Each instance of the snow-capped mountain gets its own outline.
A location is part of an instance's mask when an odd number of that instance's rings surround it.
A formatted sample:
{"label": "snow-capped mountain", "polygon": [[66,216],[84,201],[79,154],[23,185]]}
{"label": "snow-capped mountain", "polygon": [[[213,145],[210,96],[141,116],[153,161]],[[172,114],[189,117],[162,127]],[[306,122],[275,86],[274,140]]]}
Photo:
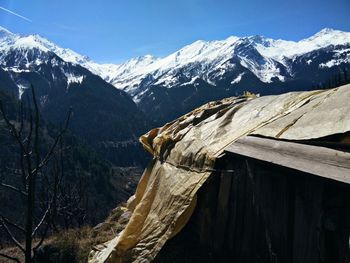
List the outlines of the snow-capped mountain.
{"label": "snow-capped mountain", "polygon": [[[42,54],[54,54],[64,62],[84,67],[119,89],[126,91],[143,111],[154,116],[154,120],[161,122],[172,118],[210,100],[217,99],[227,96],[238,95],[247,90],[264,94],[279,93],[294,90],[303,90],[328,86],[335,74],[341,78],[347,78],[350,65],[350,33],[326,28],[308,38],[298,41],[276,40],[261,36],[236,37],[232,36],[224,40],[214,41],[197,41],[163,58],[158,58],[148,55],[131,59],[121,64],[99,64],[69,49],[62,48],[37,35],[24,36],[16,35],[4,29],[0,29],[0,63],[5,69],[13,74],[19,71],[30,71],[35,70],[35,66],[50,59]],[[85,77],[68,71],[64,73],[67,89],[71,83],[80,83]],[[15,49],[16,53],[15,59],[9,59],[5,56]],[[18,84],[20,95],[24,88],[23,84]],[[34,50],[42,55],[35,54]]]}
{"label": "snow-capped mountain", "polygon": [[14,71],[18,71],[20,67],[23,70],[28,70],[33,66],[38,65],[46,61],[37,59],[45,54],[52,52],[62,59],[63,61],[79,65],[87,69],[93,73],[101,77],[108,82],[115,83],[115,86],[118,87],[118,83],[123,82],[119,79],[129,80],[133,78],[134,71],[142,70],[154,62],[158,60],[158,59],[150,55],[148,55],[131,59],[122,64],[100,64],[96,63],[86,56],[81,55],[70,49],[66,48],[62,48],[46,39],[38,35],[33,35],[23,36],[15,34],[0,26],[0,49],[1,55],[0,60],[0,64],[8,68],[8,61],[5,56],[14,51],[14,50],[21,55],[17,55],[16,61],[11,62],[17,66],[7,70]]}
{"label": "snow-capped mountain", "polygon": [[128,94],[118,89],[79,64],[90,60],[68,49],[62,49],[45,39],[37,35],[21,36],[11,33],[4,29],[0,29],[0,90],[12,94],[16,97],[27,101],[28,89],[30,85],[34,86],[39,103],[41,114],[46,121],[58,125],[63,122],[70,107],[74,110],[69,126],[74,134],[94,148],[103,156],[118,165],[134,165],[144,162],[144,154],[137,142],[139,136],[148,129],[147,119],[132,100]]}
{"label": "snow-capped mountain", "polygon": [[197,41],[163,58],[151,59],[149,63],[136,67],[129,67],[130,61],[118,66],[131,68],[129,72],[115,71],[108,81],[116,87],[129,93],[142,110],[149,113],[162,121],[167,121],[207,101],[233,95],[238,95],[247,90],[263,94],[279,93],[295,90],[305,90],[328,87],[335,76],[343,80],[349,76],[350,64],[350,33],[326,28],[309,38],[298,41],[275,40],[261,36],[238,37],[232,36],[222,41]]}
{"label": "snow-capped mountain", "polygon": [[[333,62],[337,64],[344,63],[348,63],[350,58],[350,53],[347,47],[342,46],[350,44],[350,33],[326,28],[311,37],[298,42],[281,40],[276,40],[260,36],[238,37],[233,36],[221,41],[197,41],[164,58],[151,60],[150,63],[133,69],[125,74],[122,72],[114,72],[115,76],[109,78],[112,84],[118,88],[125,90],[133,95],[138,95],[135,91],[144,79],[153,79],[152,84],[165,86],[169,88],[183,83],[176,75],[181,70],[188,71],[183,73],[185,77],[189,78],[189,82],[194,80],[194,78],[200,78],[210,84],[214,85],[219,78],[237,65],[230,60],[237,59],[240,65],[251,72],[263,82],[268,83],[272,82],[275,77],[282,82],[291,77],[293,73],[291,63],[295,58],[316,50],[323,49],[332,46],[340,46],[337,51],[332,60],[325,62],[324,66],[331,66]],[[234,80],[238,83],[238,78],[242,78],[242,73],[239,73]],[[127,67],[132,60],[121,65],[120,67]],[[342,58],[339,58],[339,54],[343,54]]]}
{"label": "snow-capped mountain", "polygon": [[[213,85],[226,72],[236,66],[228,61],[233,58],[237,58],[242,66],[250,71],[264,83],[270,83],[275,78],[283,82],[293,74],[289,60],[310,52],[332,46],[342,46],[350,44],[350,33],[326,28],[311,37],[298,42],[282,40],[276,40],[260,36],[238,37],[232,36],[222,41],[197,41],[163,58],[157,58],[151,55],[144,56],[131,59],[121,64],[98,64],[87,57],[79,54],[70,49],[60,47],[38,35],[21,36],[10,32],[4,28],[0,27],[0,50],[36,48],[44,52],[51,51],[67,62],[78,64],[98,75],[118,88],[126,91],[134,96],[139,95],[138,89],[143,80],[147,79],[148,84],[165,86],[169,88],[184,83],[174,76],[181,69],[190,68],[185,76],[191,81],[199,78]],[[320,67],[329,67],[343,63],[348,63],[350,59],[350,51],[346,48],[339,48],[331,61],[324,62]],[[240,73],[233,81],[235,85],[244,74]],[[193,71],[194,64],[200,64],[200,69]]]}

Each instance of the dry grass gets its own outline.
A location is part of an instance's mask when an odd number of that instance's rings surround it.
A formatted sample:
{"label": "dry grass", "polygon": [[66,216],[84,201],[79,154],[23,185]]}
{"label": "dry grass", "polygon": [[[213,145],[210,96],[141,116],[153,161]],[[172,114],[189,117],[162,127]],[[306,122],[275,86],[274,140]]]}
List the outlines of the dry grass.
{"label": "dry grass", "polygon": [[[23,262],[24,256],[22,252],[16,247],[10,247],[2,249],[1,248],[0,253],[1,253],[12,256],[13,257],[17,258],[22,262]],[[15,262],[15,261],[7,259],[3,257],[0,257],[0,262],[3,263],[11,263]]]}
{"label": "dry grass", "polygon": [[[61,232],[47,239],[38,254],[38,258],[37,259],[38,263],[54,263],[58,262],[73,263],[83,263],[87,262],[88,255],[94,246],[104,243],[112,239],[123,229],[129,218],[129,214],[123,206],[119,206],[113,210],[108,218],[102,223],[93,228],[91,227],[85,227],[78,229],[73,229]],[[20,258],[23,262],[23,256],[17,248],[10,247],[0,250],[1,254],[2,253]],[[15,262],[0,257],[0,262],[2,263]]]}

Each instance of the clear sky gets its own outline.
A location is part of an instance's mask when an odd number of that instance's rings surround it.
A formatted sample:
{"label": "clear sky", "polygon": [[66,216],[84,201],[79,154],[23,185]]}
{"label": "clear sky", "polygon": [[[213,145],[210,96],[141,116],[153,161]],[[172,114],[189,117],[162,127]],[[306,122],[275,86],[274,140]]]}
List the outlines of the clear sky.
{"label": "clear sky", "polygon": [[[61,46],[70,48],[99,62],[120,62],[132,57],[148,54],[159,56],[164,56],[198,39],[209,40],[224,39],[231,35],[242,36],[260,34],[268,37],[292,40],[299,40],[313,34],[326,27],[347,31],[350,31],[350,0],[211,0],[0,0],[0,25],[15,33],[28,34],[38,33]],[[17,14],[12,14],[4,8]]]}

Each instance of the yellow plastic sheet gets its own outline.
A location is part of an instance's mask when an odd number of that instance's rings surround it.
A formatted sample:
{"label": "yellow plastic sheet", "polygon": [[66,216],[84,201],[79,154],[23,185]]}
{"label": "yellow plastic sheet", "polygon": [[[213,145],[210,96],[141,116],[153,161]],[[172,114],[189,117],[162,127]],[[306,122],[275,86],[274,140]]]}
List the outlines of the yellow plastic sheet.
{"label": "yellow plastic sheet", "polygon": [[227,146],[242,136],[253,134],[292,140],[303,140],[321,137],[350,131],[350,84],[335,89],[319,91],[289,93],[276,96],[256,97],[252,96],[226,99],[220,101],[209,103],[160,128],[154,129],[139,139],[143,145],[154,156],[154,160],[145,171],[140,181],[135,194],[129,201],[129,209],[133,211],[130,221],[120,235],[105,245],[104,249],[91,251],[89,263],[114,262],[151,262],[163,246],[167,240],[180,231],[187,223],[195,207],[196,193],[213,171],[215,161]]}

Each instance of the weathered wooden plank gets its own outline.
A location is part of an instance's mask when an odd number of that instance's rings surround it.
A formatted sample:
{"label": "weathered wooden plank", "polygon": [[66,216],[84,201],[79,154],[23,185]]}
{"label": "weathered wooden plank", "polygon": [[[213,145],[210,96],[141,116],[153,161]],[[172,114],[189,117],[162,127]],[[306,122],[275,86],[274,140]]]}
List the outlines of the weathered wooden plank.
{"label": "weathered wooden plank", "polygon": [[[231,186],[233,178],[232,173],[226,171],[222,171],[220,175],[220,183],[218,195],[217,199],[216,218],[215,227],[216,231],[214,233],[214,239],[215,241],[213,245],[215,252],[220,252],[225,244],[225,237],[227,229],[227,225],[229,218],[229,213],[228,206],[230,199],[231,190]],[[225,167],[229,170],[232,170],[232,163],[228,163]]]}
{"label": "weathered wooden plank", "polygon": [[282,141],[264,138],[249,136],[247,136],[239,139],[225,149],[228,152],[237,154],[272,163],[330,179],[350,184],[350,153],[327,148],[323,147],[291,142]]}

